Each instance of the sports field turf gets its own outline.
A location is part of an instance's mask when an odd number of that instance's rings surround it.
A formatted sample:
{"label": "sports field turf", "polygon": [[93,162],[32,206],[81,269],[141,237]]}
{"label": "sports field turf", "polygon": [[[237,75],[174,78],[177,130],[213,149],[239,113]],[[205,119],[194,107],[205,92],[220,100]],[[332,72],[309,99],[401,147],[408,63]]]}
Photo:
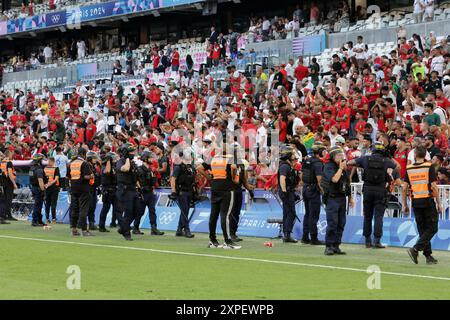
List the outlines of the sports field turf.
{"label": "sports field turf", "polygon": [[[342,245],[348,256],[323,256],[324,248],[298,244],[284,244],[275,239],[273,249],[262,245],[268,239],[254,238],[244,238],[242,250],[207,249],[207,234],[197,234],[194,239],[176,238],[172,232],[161,237],[147,235],[134,238],[133,242],[125,242],[114,229],[109,233],[87,238],[72,238],[67,225],[53,225],[53,230],[45,231],[41,228],[33,228],[24,222],[15,222],[9,226],[0,225],[0,299],[450,299],[450,252],[437,251],[433,254],[439,261],[439,265],[427,266],[422,255],[418,265],[413,265],[404,248],[389,248],[382,250],[368,249],[354,245]],[[81,273],[81,290],[70,290],[66,288],[67,268],[72,265],[80,266]],[[369,274],[365,271],[372,265],[377,265],[381,270],[381,289],[369,290],[367,286]]]}

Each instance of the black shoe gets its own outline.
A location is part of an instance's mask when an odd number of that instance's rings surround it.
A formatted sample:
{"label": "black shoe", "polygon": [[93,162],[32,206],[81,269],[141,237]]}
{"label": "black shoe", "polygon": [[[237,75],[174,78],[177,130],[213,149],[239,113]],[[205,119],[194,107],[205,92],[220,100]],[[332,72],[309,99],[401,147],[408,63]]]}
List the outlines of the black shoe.
{"label": "black shoe", "polygon": [[383,249],[387,247],[383,245],[382,246],[381,242],[376,242],[373,247],[376,249]]}
{"label": "black shoe", "polygon": [[315,239],[311,239],[310,244],[313,245],[317,246],[321,245],[325,245],[325,243],[321,241],[316,238]]}
{"label": "black shoe", "polygon": [[81,234],[77,231],[79,230],[72,230],[71,232],[72,236],[80,236]]}
{"label": "black shoe", "polygon": [[302,238],[301,241],[302,244],[311,244],[311,240],[308,238]]}
{"label": "black shoe", "polygon": [[89,230],[92,231],[98,230],[98,228],[94,225],[96,224],[90,224],[89,226]]}
{"label": "black shoe", "polygon": [[365,245],[366,248],[372,248],[373,246],[371,242],[366,242]]}
{"label": "black shoe", "polygon": [[293,238],[289,235],[290,236],[286,236],[283,238],[283,242],[286,243],[295,243],[299,242],[297,240]]}
{"label": "black shoe", "polygon": [[244,240],[235,235],[233,235],[229,238],[231,238],[232,242],[240,242]]}
{"label": "black shoe", "polygon": [[433,257],[430,255],[431,256],[426,256],[426,264],[430,265],[435,264],[439,263],[438,262],[438,260],[437,260]]}
{"label": "black shoe", "polygon": [[184,236],[184,234],[183,230],[177,230],[175,234],[175,236],[180,237]]}
{"label": "black shoe", "polygon": [[237,250],[242,248],[242,247],[236,244],[232,241],[227,241],[223,244],[223,248],[227,250]]}
{"label": "black shoe", "polygon": [[325,255],[330,256],[335,254],[335,252],[333,248],[331,247],[326,247],[324,253]]}
{"label": "black shoe", "polygon": [[346,252],[342,251],[339,247],[334,247],[333,249],[335,254],[340,255],[346,255]]}
{"label": "black shoe", "polygon": [[0,222],[0,224],[5,224],[6,225],[11,223],[5,220],[1,219]]}
{"label": "black shoe", "polygon": [[11,216],[10,216],[6,218],[6,220],[13,221],[19,221],[17,219]]}
{"label": "black shoe", "polygon": [[30,225],[33,227],[40,227],[44,226],[44,224],[37,222],[38,223],[34,222]]}
{"label": "black shoe", "polygon": [[120,227],[119,229],[118,227],[117,232],[122,235],[123,235],[123,233]]}
{"label": "black shoe", "polygon": [[409,248],[408,250],[407,248],[407,253],[408,253],[412,261],[416,264],[418,264],[418,251],[413,248]]}
{"label": "black shoe", "polygon": [[133,229],[132,232],[132,234],[137,235],[143,235],[145,234],[138,229]]}
{"label": "black shoe", "polygon": [[126,241],[133,241],[132,237],[130,236],[132,235],[125,235],[124,238]]}
{"label": "black shoe", "polygon": [[93,234],[89,231],[82,231],[82,236],[85,237],[91,237],[96,235]]}
{"label": "black shoe", "polygon": [[152,227],[151,231],[151,235],[155,235],[160,236],[164,235],[164,232],[160,231],[156,228],[156,226],[155,226],[153,227]]}
{"label": "black shoe", "polygon": [[193,238],[196,236],[192,234],[190,230],[185,230],[184,235],[184,237],[189,238]]}
{"label": "black shoe", "polygon": [[219,244],[219,243],[215,238],[214,240],[210,240],[208,247],[209,248],[222,248],[223,246]]}
{"label": "black shoe", "polygon": [[100,227],[98,231],[102,233],[108,233],[111,231],[103,227]]}
{"label": "black shoe", "polygon": [[112,223],[108,226],[111,228],[116,228],[117,226],[117,224],[113,223],[115,224]]}

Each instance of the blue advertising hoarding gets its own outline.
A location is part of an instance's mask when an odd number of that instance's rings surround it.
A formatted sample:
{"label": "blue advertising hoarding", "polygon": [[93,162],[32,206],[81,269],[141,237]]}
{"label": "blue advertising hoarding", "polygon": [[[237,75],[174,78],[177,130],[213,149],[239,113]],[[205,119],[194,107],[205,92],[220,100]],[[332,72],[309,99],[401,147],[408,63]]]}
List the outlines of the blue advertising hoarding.
{"label": "blue advertising hoarding", "polygon": [[[282,218],[282,209],[271,193],[261,190],[255,190],[255,201],[248,205],[243,204],[239,226],[238,234],[242,236],[252,236],[266,238],[278,237],[279,225],[266,223],[268,218]],[[384,218],[383,236],[382,242],[388,246],[403,247],[413,247],[419,236],[416,224],[413,219],[397,218]],[[158,189],[156,193],[158,198],[156,210],[158,221],[158,226],[161,230],[172,231],[177,230],[180,211],[177,205],[170,202],[167,196],[171,193],[171,189]],[[206,198],[197,204],[195,209],[190,210],[190,227],[192,232],[209,233],[210,200]],[[364,238],[362,234],[363,224],[363,217],[348,215],[343,237],[343,243],[364,244]],[[450,220],[440,220],[439,225],[439,231],[432,240],[432,248],[438,250],[450,250]],[[57,209],[57,219],[65,223],[69,223],[69,210],[70,199],[65,191],[60,193]],[[301,202],[297,206],[298,219],[295,224],[293,232],[295,238],[301,238],[304,213],[303,206]],[[321,213],[318,225],[318,236],[320,240],[324,240],[327,224],[326,216]],[[141,221],[141,229],[151,229],[147,209]],[[99,199],[96,210],[96,222],[98,223],[99,216],[102,206],[101,196]],[[106,220],[107,226],[111,220],[111,210]],[[220,220],[217,226],[217,234],[221,233]]]}
{"label": "blue advertising hoarding", "polygon": [[304,55],[317,55],[323,52],[326,47],[326,38],[325,33],[321,35],[316,35],[300,37],[294,38],[292,44],[293,48],[293,52],[295,56]]}
{"label": "blue advertising hoarding", "polygon": [[57,26],[66,25],[70,26],[77,25],[84,22],[127,14],[172,7],[206,1],[204,0],[116,0],[107,2],[73,8],[62,11],[46,13],[47,14],[37,15],[30,17],[13,19],[0,23],[0,36],[10,34],[47,28]]}

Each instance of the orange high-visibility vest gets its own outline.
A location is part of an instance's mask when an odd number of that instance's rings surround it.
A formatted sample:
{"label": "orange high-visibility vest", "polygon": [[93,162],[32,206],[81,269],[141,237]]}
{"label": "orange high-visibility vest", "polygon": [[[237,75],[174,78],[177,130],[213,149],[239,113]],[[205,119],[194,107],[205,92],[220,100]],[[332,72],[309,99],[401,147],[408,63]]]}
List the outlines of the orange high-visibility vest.
{"label": "orange high-visibility vest", "polygon": [[81,167],[83,163],[83,161],[79,159],[75,160],[70,164],[70,172],[71,180],[80,180],[81,176]]}
{"label": "orange high-visibility vest", "polygon": [[211,173],[213,176],[213,180],[225,180],[228,178],[227,171],[227,167],[228,161],[224,158],[213,158],[211,164]]}
{"label": "orange high-visibility vest", "polygon": [[427,198],[431,197],[429,186],[429,172],[431,165],[430,161],[419,165],[411,165],[407,166],[407,173],[411,187],[412,194],[411,195],[413,199],[420,199]]}
{"label": "orange high-visibility vest", "polygon": [[[44,170],[45,175],[47,178],[49,183],[53,182],[55,179],[56,167],[46,167]],[[57,186],[59,186],[59,181],[58,181],[54,184]]]}

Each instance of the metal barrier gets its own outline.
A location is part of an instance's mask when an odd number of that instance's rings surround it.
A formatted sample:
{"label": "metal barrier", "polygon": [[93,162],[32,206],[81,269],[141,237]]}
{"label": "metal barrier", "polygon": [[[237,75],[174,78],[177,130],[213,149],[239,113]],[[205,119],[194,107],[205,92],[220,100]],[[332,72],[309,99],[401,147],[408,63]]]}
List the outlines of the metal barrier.
{"label": "metal barrier", "polygon": [[[384,216],[393,217],[406,218],[410,217],[414,217],[410,199],[411,198],[407,197],[407,202],[410,212],[404,215],[401,208],[404,208],[403,197],[403,188],[399,186],[396,186],[391,194],[396,197],[398,201],[389,202],[388,207]],[[363,183],[351,183],[351,193],[356,205],[354,207],[349,209],[349,215],[358,216],[363,216]],[[438,218],[441,220],[450,220],[450,185],[438,185],[439,193],[439,198],[443,208],[441,213]],[[395,211],[397,211],[397,215],[393,215]]]}

